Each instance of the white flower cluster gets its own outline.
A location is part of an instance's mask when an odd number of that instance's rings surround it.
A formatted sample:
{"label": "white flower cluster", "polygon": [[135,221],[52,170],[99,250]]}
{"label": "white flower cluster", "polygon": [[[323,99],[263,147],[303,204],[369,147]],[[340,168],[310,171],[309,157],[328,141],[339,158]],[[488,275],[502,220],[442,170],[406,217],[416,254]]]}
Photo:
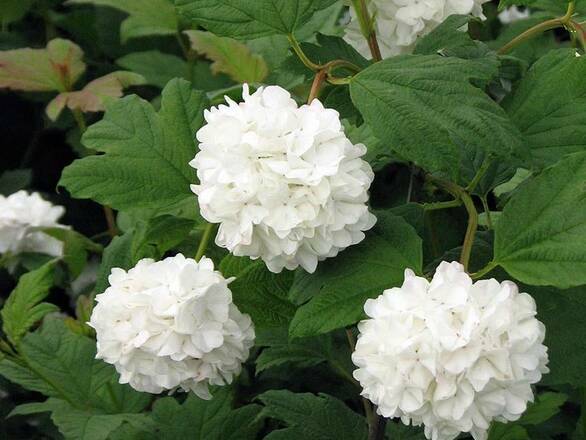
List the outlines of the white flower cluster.
{"label": "white flower cluster", "polygon": [[359,324],[360,334],[352,360],[359,367],[353,374],[363,388],[362,394],[378,406],[378,412],[385,417],[400,417],[405,424],[424,425],[426,438],[436,440],[452,440],[461,432],[470,432],[476,440],[487,439],[487,431],[492,420],[506,422],[518,419],[534,396],[530,385],[536,383],[547,370],[547,349],[543,344],[545,328],[536,318],[536,304],[527,293],[519,293],[516,284],[507,281],[500,283],[493,279],[473,282],[458,263],[441,262],[431,283],[407,269],[402,287],[387,290],[377,298],[366,302],[365,311],[370,318]]}
{"label": "white flower cluster", "polygon": [[191,390],[204,399],[211,398],[207,385],[220,385],[231,382],[241,369],[241,363],[247,359],[255,337],[253,326],[249,316],[241,313],[233,303],[228,280],[215,270],[211,260],[204,257],[198,262],[180,254],[157,262],[145,258],[127,272],[118,268],[113,268],[109,279],[110,287],[96,298],[97,304],[94,309],[89,324],[97,331],[97,357],[114,365],[120,375],[120,383],[128,383],[137,390],[155,393],[180,388],[186,391]]}
{"label": "white flower cluster", "polygon": [[234,255],[262,258],[271,271],[280,272],[283,268],[294,269],[300,265],[309,272],[315,271],[318,260],[336,256],[340,250],[364,240],[364,231],[371,228],[376,220],[367,208],[368,190],[374,176],[371,167],[361,157],[367,152],[364,144],[353,145],[345,135],[337,111],[325,108],[318,100],[299,108],[286,90],[277,86],[261,88],[251,95],[246,84],[243,91],[244,102],[238,103],[226,98],[228,104],[205,111],[206,124],[197,132],[200,150],[189,164],[196,169],[200,184],[191,186],[197,196],[202,216],[211,223],[220,223],[216,244],[229,249]]}
{"label": "white flower cluster", "polygon": [[[374,17],[377,39],[383,58],[411,52],[418,37],[425,36],[452,14],[472,15],[483,19],[482,4],[490,0],[366,0],[370,16]],[[367,58],[372,58],[366,39],[362,34],[355,10],[350,8],[351,20],[345,30],[345,40]]]}
{"label": "white flower cluster", "polygon": [[58,257],[62,255],[63,249],[62,242],[38,230],[44,227],[66,227],[58,223],[58,219],[66,212],[63,207],[54,205],[46,201],[37,193],[30,194],[25,191],[19,191],[7,197],[0,195],[0,254],[8,252],[14,254],[25,252],[34,252],[46,254]]}

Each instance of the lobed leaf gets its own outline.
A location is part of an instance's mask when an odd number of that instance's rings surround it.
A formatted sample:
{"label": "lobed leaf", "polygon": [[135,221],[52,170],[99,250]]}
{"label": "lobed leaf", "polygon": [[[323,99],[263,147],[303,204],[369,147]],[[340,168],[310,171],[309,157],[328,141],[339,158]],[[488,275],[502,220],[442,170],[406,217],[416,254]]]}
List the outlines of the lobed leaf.
{"label": "lobed leaf", "polygon": [[262,414],[267,417],[275,418],[286,423],[287,428],[272,431],[265,439],[269,440],[304,439],[337,440],[341,439],[350,440],[366,440],[368,432],[366,422],[364,418],[351,410],[342,402],[326,394],[315,395],[308,393],[296,393],[286,390],[271,390],[262,394],[257,398],[265,405]]}
{"label": "lobed leaf", "polygon": [[567,154],[586,150],[586,57],[576,57],[575,49],[559,49],[551,51],[537,61],[516,87],[514,93],[503,102],[504,107],[525,138],[531,150],[536,165],[542,167],[554,164]]}
{"label": "lobed leaf", "polygon": [[124,42],[129,39],[151,35],[172,35],[176,33],[179,27],[178,20],[172,1],[168,0],[126,0],[122,1],[116,0],[68,0],[68,4],[92,4],[98,6],[105,6],[114,8],[120,10],[129,14],[129,17],[122,23],[120,31],[122,41]]}
{"label": "lobed leaf", "polygon": [[217,35],[246,40],[278,34],[292,34],[311,19],[313,14],[334,4],[336,0],[185,0],[175,0],[175,5],[181,15]]}
{"label": "lobed leaf", "polygon": [[109,101],[123,96],[123,89],[131,86],[145,84],[146,80],[142,76],[132,72],[118,71],[106,75],[89,82],[82,90],[70,92],[62,92],[49,103],[46,109],[47,116],[54,121],[57,119],[65,107],[67,107],[72,110],[79,110],[83,112],[97,112],[105,110],[105,104]]}
{"label": "lobed leaf", "polygon": [[213,62],[211,66],[212,73],[224,73],[231,77],[234,81],[241,83],[252,83],[261,82],[268,76],[268,68],[265,62],[261,56],[252,53],[250,49],[245,45],[231,38],[223,37],[219,37],[210,32],[191,30],[184,32],[189,38],[193,50],[204,55]]}
{"label": "lobed leaf", "polygon": [[518,160],[525,156],[521,136],[504,111],[484,92],[471,84],[472,80],[489,81],[496,73],[496,63],[487,59],[473,60],[427,55],[403,55],[382,61],[367,68],[353,78],[350,84],[350,90],[353,101],[376,136],[395,153],[432,173],[438,173],[459,183],[468,184],[468,176],[461,176],[462,163],[477,152],[507,160]]}
{"label": "lobed leaf", "polygon": [[83,52],[81,48],[71,41],[62,39],[54,39],[47,43],[46,49],[34,49],[28,48],[0,51],[0,88],[7,88],[19,91],[66,91],[75,83],[84,72],[86,67],[82,60]]}
{"label": "lobed leaf", "polygon": [[163,92],[161,109],[157,114],[150,104],[136,96],[128,96],[109,105],[103,120],[89,127],[82,140],[87,147],[105,153],[76,160],[64,170],[60,182],[76,198],[90,198],[116,209],[149,208],[153,210],[153,215],[170,213],[196,218],[196,199],[190,191],[190,184],[195,181],[195,172],[188,164],[197,151],[193,133],[203,124],[203,109],[209,105],[204,93],[193,91],[188,81],[177,79],[170,82]]}
{"label": "lobed leaf", "polygon": [[230,285],[234,302],[242,312],[250,315],[256,327],[274,327],[288,324],[295,312],[295,307],[287,298],[287,293],[293,280],[293,274],[287,271],[277,274],[270,272],[262,261],[253,261],[248,258],[229,255],[222,260],[219,269],[225,277],[237,277]]}
{"label": "lobed leaf", "polygon": [[513,277],[525,283],[535,285],[550,285],[562,288],[586,284],[586,152],[570,155],[522,186],[505,206],[501,217],[495,229],[495,242],[494,261],[501,266]]}
{"label": "lobed leaf", "polygon": [[46,314],[58,310],[58,307],[52,304],[41,302],[47,296],[54,283],[54,276],[56,260],[52,260],[35,270],[27,273],[20,278],[16,287],[9,296],[0,313],[4,332],[13,344],[18,345],[21,339],[32,326],[43,318]]}
{"label": "lobed leaf", "polygon": [[404,277],[404,270],[408,267],[420,274],[422,263],[422,242],[414,229],[401,218],[388,213],[378,212],[378,222],[373,229],[367,233],[367,238],[359,244],[346,249],[335,258],[320,263],[315,273],[311,275],[303,272],[298,272],[290,293],[291,297],[306,298],[311,295],[310,300],[298,308],[290,325],[290,335],[294,337],[308,336],[323,333],[356,323],[364,316],[363,307],[365,300],[379,295],[386,289],[400,285]]}

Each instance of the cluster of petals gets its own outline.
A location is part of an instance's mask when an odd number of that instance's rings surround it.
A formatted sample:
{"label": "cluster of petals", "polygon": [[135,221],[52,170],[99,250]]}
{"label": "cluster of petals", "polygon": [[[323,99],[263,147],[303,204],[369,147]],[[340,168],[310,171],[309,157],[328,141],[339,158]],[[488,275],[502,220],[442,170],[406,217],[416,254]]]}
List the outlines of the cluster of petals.
{"label": "cluster of petals", "polygon": [[365,312],[370,317],[359,324],[360,334],[352,360],[358,368],[353,374],[363,388],[363,395],[377,405],[379,414],[385,417],[400,418],[405,424],[424,425],[426,438],[434,440],[452,440],[461,432],[468,432],[477,440],[485,439],[492,420],[504,422],[517,420],[525,410],[528,402],[533,400],[532,384],[536,384],[547,371],[547,348],[543,345],[545,328],[536,318],[536,306],[532,296],[519,292],[517,286],[509,280],[501,283],[493,279],[473,282],[460,264],[441,262],[431,282],[407,269],[402,287],[386,290],[380,297],[366,301]]}
{"label": "cluster of petals", "polygon": [[[374,17],[375,29],[378,42],[383,58],[411,52],[418,38],[429,33],[449,16],[453,14],[470,15],[484,19],[482,5],[489,0],[365,0],[371,17]],[[346,27],[345,40],[349,43],[365,57],[371,57],[367,41],[362,34],[354,8],[350,8],[350,22]]]}
{"label": "cluster of petals", "polygon": [[201,398],[211,398],[207,385],[222,385],[230,382],[241,371],[241,365],[247,358],[254,341],[255,333],[250,317],[240,312],[232,302],[232,295],[228,285],[233,279],[226,279],[214,269],[213,261],[204,257],[198,262],[179,254],[158,262],[148,259],[141,260],[128,272],[118,268],[113,268],[109,278],[110,285],[104,293],[97,295],[96,304],[89,323],[96,331],[97,341],[97,357],[115,366],[120,376],[120,383],[129,383],[135,390],[153,393],[178,389],[195,392]]}
{"label": "cluster of petals", "polygon": [[317,98],[309,105],[298,106],[285,89],[277,86],[261,88],[251,95],[246,84],[243,90],[243,102],[238,103],[226,98],[228,104],[212,108],[204,113],[206,123],[197,133],[199,152],[189,164],[196,169],[200,184],[191,186],[198,198],[201,214],[208,222],[220,224],[215,243],[230,250],[235,255],[263,259],[270,271],[276,272],[301,266],[309,272],[315,271],[318,261],[337,255],[339,251],[364,239],[364,231],[371,228],[376,220],[367,208],[368,190],[374,177],[371,167],[362,158],[367,148],[361,144],[353,145],[344,133],[337,111],[325,108]]}
{"label": "cluster of petals", "polygon": [[66,227],[58,223],[59,218],[66,212],[63,207],[54,205],[44,199],[37,193],[28,193],[24,191],[19,191],[6,197],[0,194],[0,254],[6,253],[15,254],[26,252],[42,253],[58,257],[62,255],[63,249],[62,242],[42,232],[41,228],[58,227]]}

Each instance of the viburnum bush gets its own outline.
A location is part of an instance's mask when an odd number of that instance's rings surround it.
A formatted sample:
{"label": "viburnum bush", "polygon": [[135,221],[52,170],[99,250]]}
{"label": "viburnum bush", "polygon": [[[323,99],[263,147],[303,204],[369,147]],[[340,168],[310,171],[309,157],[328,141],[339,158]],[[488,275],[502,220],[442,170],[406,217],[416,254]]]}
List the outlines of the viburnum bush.
{"label": "viburnum bush", "polygon": [[400,440],[472,438],[476,440],[581,440],[586,436],[586,57],[586,5],[580,0],[238,0],[3,0],[0,4],[0,322],[0,439]]}

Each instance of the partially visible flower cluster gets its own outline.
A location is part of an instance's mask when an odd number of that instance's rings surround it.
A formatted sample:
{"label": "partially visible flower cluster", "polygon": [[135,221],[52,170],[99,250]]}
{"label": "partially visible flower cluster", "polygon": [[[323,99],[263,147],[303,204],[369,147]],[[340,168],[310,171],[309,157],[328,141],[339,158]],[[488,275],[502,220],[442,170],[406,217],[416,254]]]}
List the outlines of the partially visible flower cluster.
{"label": "partially visible flower cluster", "polygon": [[120,383],[128,383],[137,390],[155,393],[180,388],[186,391],[193,390],[200,398],[209,399],[208,385],[222,385],[230,382],[241,371],[241,363],[247,359],[255,337],[254,329],[250,317],[241,313],[233,303],[228,280],[215,270],[211,260],[204,257],[198,262],[179,254],[158,262],[148,259],[143,259],[127,272],[118,268],[113,268],[109,279],[110,287],[96,298],[97,304],[94,309],[89,324],[97,331],[97,357],[115,366],[120,375]]}
{"label": "partially visible flower cluster", "polygon": [[530,11],[527,7],[521,10],[519,7],[513,5],[507,8],[498,14],[499,21],[504,24],[509,24],[521,20],[528,18],[530,15]]}
{"label": "partially visible flower cluster", "polygon": [[287,91],[277,86],[261,88],[251,95],[245,84],[243,94],[244,102],[236,103],[226,97],[228,104],[205,111],[206,124],[197,132],[200,150],[190,165],[196,169],[200,184],[191,186],[197,196],[202,215],[209,222],[220,223],[216,243],[237,255],[263,259],[271,271],[280,272],[283,268],[294,269],[300,265],[309,272],[315,271],[318,261],[337,255],[340,250],[364,240],[364,231],[372,228],[376,219],[367,208],[368,190],[374,176],[371,167],[361,157],[367,152],[364,144],[353,145],[345,135],[337,111],[325,108],[316,98],[310,105],[298,106]]}
{"label": "partially visible flower cluster", "polygon": [[486,439],[489,426],[492,420],[504,422],[517,420],[526,409],[527,402],[533,400],[532,384],[536,384],[547,371],[547,349],[543,344],[545,328],[536,318],[536,304],[530,295],[519,292],[515,284],[508,281],[500,283],[493,279],[473,282],[458,263],[441,262],[431,282],[407,269],[402,287],[389,289],[377,298],[366,302],[365,311],[370,318],[359,324],[360,334],[352,360],[359,367],[353,374],[363,388],[362,394],[378,406],[378,412],[385,417],[400,417],[405,424],[424,425],[426,438],[436,440],[452,440],[461,432],[470,432],[476,440]]}
{"label": "partially visible flower cluster", "polygon": [[[429,33],[449,16],[453,14],[472,15],[483,19],[482,4],[490,0],[366,0],[370,16],[374,17],[377,39],[383,58],[411,52],[418,38]],[[371,58],[371,56],[367,42],[361,31],[359,23],[354,8],[350,8],[351,19],[346,29],[345,40],[367,58]]]}
{"label": "partially visible flower cluster", "polygon": [[58,223],[58,219],[66,212],[63,207],[54,205],[46,201],[37,193],[30,194],[25,191],[19,191],[7,197],[0,195],[0,254],[5,253],[18,254],[24,252],[33,252],[46,254],[58,257],[62,255],[63,249],[62,242],[42,232],[38,228],[59,227],[66,227]]}

